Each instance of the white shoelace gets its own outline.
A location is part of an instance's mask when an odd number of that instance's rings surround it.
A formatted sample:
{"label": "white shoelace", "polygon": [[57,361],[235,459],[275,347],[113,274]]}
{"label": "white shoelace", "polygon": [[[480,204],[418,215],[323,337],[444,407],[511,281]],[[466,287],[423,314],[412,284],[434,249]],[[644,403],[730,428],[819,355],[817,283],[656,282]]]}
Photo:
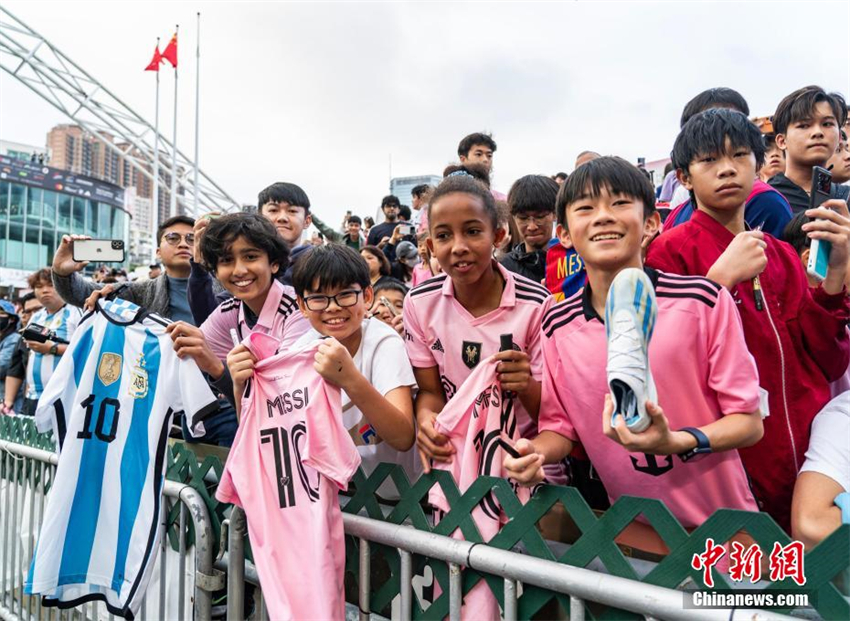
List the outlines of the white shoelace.
{"label": "white shoelace", "polygon": [[614,322],[608,349],[608,371],[615,370],[641,381],[645,382],[646,363],[642,348],[640,336],[635,325],[630,317],[621,317]]}

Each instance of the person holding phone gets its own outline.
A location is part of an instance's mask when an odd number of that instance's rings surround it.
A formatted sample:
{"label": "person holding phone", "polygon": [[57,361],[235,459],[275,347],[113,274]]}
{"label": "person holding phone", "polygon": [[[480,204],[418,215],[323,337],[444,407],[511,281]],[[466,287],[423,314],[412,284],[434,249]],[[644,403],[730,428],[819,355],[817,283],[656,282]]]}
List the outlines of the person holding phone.
{"label": "person holding phone", "polygon": [[[838,93],[828,93],[818,86],[808,86],[787,95],[778,105],[772,118],[776,145],[784,152],[786,163],[785,171],[771,178],[769,184],[786,197],[795,215],[809,209],[809,196],[812,191],[812,172],[815,166],[826,167],[829,160],[837,150],[840,138],[840,128],[847,118],[847,110],[845,100]],[[831,197],[847,201],[850,187],[833,184]]]}
{"label": "person holding phone", "polygon": [[[828,200],[819,208],[804,211],[812,220],[801,227],[808,237],[832,243],[827,276],[816,289],[810,289],[803,265],[791,246],[745,223],[746,202],[755,180],[755,172],[763,162],[765,147],[760,131],[739,111],[712,108],[690,118],[675,141],[672,157],[684,186],[693,194],[697,210],[689,221],[656,237],[648,247],[646,265],[671,274],[704,276],[731,292],[743,325],[744,337],[758,369],[759,385],[768,395],[763,397],[764,437],[758,444],[739,450],[761,509],[772,515],[779,525],[790,533],[791,494],[809,442],[812,419],[830,399],[830,383],[844,375],[850,361],[850,341],[845,327],[850,316],[850,304],[844,284],[850,250],[850,215],[845,201]],[[756,281],[760,286],[761,306],[756,295]]]}
{"label": "person holding phone", "polygon": [[[106,295],[120,289],[120,297],[167,318],[194,323],[187,298],[187,292],[194,237],[192,218],[180,215],[164,220],[157,232],[157,257],[164,269],[164,273],[155,278],[144,281],[137,281],[109,288]],[[53,281],[57,292],[66,303],[82,308],[87,298],[103,286],[82,278],[79,273],[89,263],[74,260],[74,241],[88,239],[84,236],[73,236],[65,235],[55,253],[52,268]]]}

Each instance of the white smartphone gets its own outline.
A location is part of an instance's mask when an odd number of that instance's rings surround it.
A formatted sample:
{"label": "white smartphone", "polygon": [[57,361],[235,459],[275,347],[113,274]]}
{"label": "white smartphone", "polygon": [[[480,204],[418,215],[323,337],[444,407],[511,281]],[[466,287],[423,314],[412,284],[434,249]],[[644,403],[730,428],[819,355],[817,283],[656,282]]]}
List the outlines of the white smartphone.
{"label": "white smartphone", "polygon": [[400,234],[404,236],[408,236],[413,234],[413,226],[408,224],[406,225],[401,225],[399,226],[399,230]]}
{"label": "white smartphone", "polygon": [[[826,278],[831,248],[831,242],[815,239],[811,242],[807,267],[807,273],[817,280],[822,281]],[[813,168],[812,185],[812,191],[810,197],[810,209],[815,209],[831,197],[831,173],[822,167],[816,166]]]}
{"label": "white smartphone", "polygon": [[85,261],[97,263],[110,262],[118,262],[123,263],[125,260],[125,246],[123,240],[98,239],[92,239],[88,240],[73,240],[73,260],[79,262]]}

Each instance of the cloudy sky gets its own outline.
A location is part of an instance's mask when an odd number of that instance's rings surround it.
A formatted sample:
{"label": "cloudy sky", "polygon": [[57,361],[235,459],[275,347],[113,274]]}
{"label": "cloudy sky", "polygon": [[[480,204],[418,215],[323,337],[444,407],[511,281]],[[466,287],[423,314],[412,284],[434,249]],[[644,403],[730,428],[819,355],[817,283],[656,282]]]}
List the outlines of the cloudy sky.
{"label": "cloudy sky", "polygon": [[[769,115],[783,95],[812,82],[850,96],[850,2],[750,2],[388,3],[110,2],[3,1],[3,6],[51,42],[152,123],[154,114],[154,76],[144,71],[158,35],[165,42],[180,23],[179,145],[191,154],[194,137],[195,12],[202,12],[201,87],[201,168],[240,202],[255,203],[258,190],[274,181],[294,181],[306,189],[317,212],[336,223],[347,208],[364,215],[372,213],[388,189],[390,153],[393,176],[437,173],[455,158],[458,139],[474,131],[491,131],[498,143],[493,184],[504,192],[521,174],[571,171],[576,154],[585,149],[650,160],[666,157],[675,137],[682,106],[697,92],[713,86],[730,86],[744,94],[754,115]],[[5,73],[0,71],[0,138],[41,145],[50,127],[67,119]],[[162,70],[161,126],[171,133],[172,70]]]}

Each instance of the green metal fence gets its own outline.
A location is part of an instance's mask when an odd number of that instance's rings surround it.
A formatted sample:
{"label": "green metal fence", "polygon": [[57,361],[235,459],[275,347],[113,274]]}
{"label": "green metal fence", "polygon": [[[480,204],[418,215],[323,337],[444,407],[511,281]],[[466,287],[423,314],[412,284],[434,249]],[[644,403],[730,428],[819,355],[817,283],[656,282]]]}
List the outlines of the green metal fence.
{"label": "green metal fence", "polygon": [[[483,476],[462,495],[448,472],[432,472],[411,483],[400,467],[383,463],[368,477],[358,471],[352,483],[353,493],[342,510],[395,524],[407,524],[416,529],[447,535],[459,528],[465,539],[505,550],[520,546],[526,554],[583,568],[598,558],[609,574],[653,585],[675,589],[690,580],[703,589],[701,571],[691,569],[691,557],[704,551],[707,537],[723,543],[744,530],[767,552],[778,542],[784,546],[792,540],[767,514],[725,509],[719,510],[697,529],[688,533],[660,500],[623,496],[601,516],[594,513],[574,487],[541,486],[527,504],[522,506],[506,480]],[[837,586],[850,570],[850,526],[845,525],[805,555],[806,584],[800,587],[790,579],[768,585],[765,592],[779,591],[808,592],[811,604],[824,619],[850,619],[850,605]],[[193,486],[207,503],[218,542],[221,523],[229,506],[215,500],[214,489],[222,470],[221,460],[210,456],[199,462],[189,446],[177,443],[168,456],[167,478]],[[648,574],[640,577],[614,539],[639,515],[655,529],[670,551]],[[373,567],[381,567],[384,579],[371,581],[371,610],[386,612],[399,591],[400,562],[397,550],[372,544]],[[538,530],[537,522],[559,503],[581,531],[576,541],[557,558]],[[445,564],[422,557],[414,557],[414,573],[419,573],[429,564],[443,593],[424,611],[414,597],[413,619],[442,619],[448,612],[448,570]],[[490,541],[483,542],[470,513],[487,494],[495,495],[510,520]],[[552,610],[554,600],[568,611],[570,597],[527,585],[518,601],[518,617],[529,619]],[[52,446],[50,439],[36,432],[31,420],[0,417],[0,438],[45,449]],[[432,486],[439,485],[452,508],[434,527],[425,503]],[[498,601],[503,602],[503,579],[466,570],[462,579],[465,594],[482,580],[487,581]],[[626,611],[589,605],[586,612],[589,619],[631,619],[640,617]],[[376,490],[389,478],[399,492],[400,501],[393,507],[382,506],[376,499]],[[347,570],[356,578],[359,553],[355,539],[347,537]],[[728,577],[714,570],[714,590],[732,589]],[[169,515],[169,538],[176,547],[179,515]],[[190,543],[194,533],[187,532]]]}

